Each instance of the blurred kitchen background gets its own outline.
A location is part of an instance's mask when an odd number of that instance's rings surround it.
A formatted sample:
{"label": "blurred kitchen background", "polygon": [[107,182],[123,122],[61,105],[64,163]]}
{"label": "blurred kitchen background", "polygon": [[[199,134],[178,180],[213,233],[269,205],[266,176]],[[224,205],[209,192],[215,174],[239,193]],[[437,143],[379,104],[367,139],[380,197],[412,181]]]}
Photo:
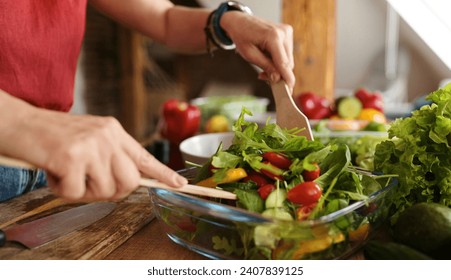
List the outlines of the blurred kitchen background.
{"label": "blurred kitchen background", "polygon": [[[142,142],[156,131],[159,113],[159,107],[167,98],[174,97],[187,100],[203,95],[248,94],[271,98],[270,88],[263,82],[258,80],[256,69],[232,52],[218,51],[212,57],[206,54],[193,56],[179,55],[117,24],[89,8],[86,35],[80,59],[76,80],[74,114],[114,115],[133,136]],[[343,95],[359,87],[366,87],[383,92],[388,107],[395,106],[400,110],[408,110],[408,106],[424,95],[438,88],[443,81],[451,78],[450,50],[451,26],[448,18],[439,18],[447,10],[435,9],[434,4],[451,6],[447,0],[411,0],[407,1],[367,0],[335,0],[334,81],[334,95]],[[290,4],[297,0],[240,0],[251,7],[255,15],[280,23],[284,9],[290,12]],[[180,0],[173,3],[189,6],[217,7],[221,0]],[[428,14],[431,18],[411,14],[416,4],[420,8],[426,5],[431,11],[420,10],[422,14]],[[434,28],[436,21],[445,27],[442,34],[440,29],[423,30],[417,26]],[[428,35],[436,35],[440,44]],[[393,2],[393,7],[386,2]]]}

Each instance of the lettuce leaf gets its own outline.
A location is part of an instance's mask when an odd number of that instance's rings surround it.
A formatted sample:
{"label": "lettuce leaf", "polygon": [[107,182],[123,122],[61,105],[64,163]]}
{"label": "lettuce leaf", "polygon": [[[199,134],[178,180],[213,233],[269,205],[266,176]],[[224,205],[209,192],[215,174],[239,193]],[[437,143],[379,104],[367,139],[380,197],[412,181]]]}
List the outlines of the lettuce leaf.
{"label": "lettuce leaf", "polygon": [[451,207],[451,83],[445,87],[433,92],[427,96],[427,100],[431,100],[432,104],[424,106],[413,112],[411,117],[398,119],[393,122],[389,130],[389,139],[377,145],[374,157],[375,170],[385,173],[399,174],[399,183],[394,200],[394,210],[392,222],[396,221],[399,214],[405,209],[416,203],[423,202],[435,202]]}

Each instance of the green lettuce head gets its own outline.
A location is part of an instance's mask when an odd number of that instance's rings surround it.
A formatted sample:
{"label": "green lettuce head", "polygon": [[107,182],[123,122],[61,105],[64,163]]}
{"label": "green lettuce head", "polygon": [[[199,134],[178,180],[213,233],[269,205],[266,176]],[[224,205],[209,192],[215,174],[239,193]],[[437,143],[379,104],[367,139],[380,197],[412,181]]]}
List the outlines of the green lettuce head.
{"label": "green lettuce head", "polygon": [[448,85],[428,95],[426,99],[432,101],[432,105],[426,105],[413,112],[411,117],[398,119],[393,122],[389,130],[389,139],[379,144],[376,148],[374,162],[375,170],[388,174],[399,174],[399,183],[393,203],[394,211],[392,221],[395,221],[397,217],[403,210],[412,205],[421,202],[435,202],[451,207],[451,84]]}

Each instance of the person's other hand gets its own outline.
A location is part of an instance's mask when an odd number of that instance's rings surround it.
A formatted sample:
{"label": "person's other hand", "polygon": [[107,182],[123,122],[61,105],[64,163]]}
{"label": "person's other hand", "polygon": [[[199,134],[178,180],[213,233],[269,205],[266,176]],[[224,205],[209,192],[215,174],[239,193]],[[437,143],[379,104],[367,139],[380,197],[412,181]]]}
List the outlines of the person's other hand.
{"label": "person's other hand", "polygon": [[87,201],[104,199],[113,200],[124,198],[139,186],[140,172],[151,177],[175,187],[181,186],[187,183],[186,179],[182,177],[174,171],[157,160],[150,154],[124,130],[118,121],[111,117],[104,117],[85,115],[81,116],[45,110],[37,109],[31,117],[21,123],[21,127],[16,127],[20,137],[16,144],[14,154],[47,171],[49,187],[59,196],[71,200]]}
{"label": "person's other hand", "polygon": [[292,89],[295,83],[295,77],[293,71],[294,66],[293,49],[293,30],[291,26],[286,24],[276,24],[242,12],[234,11],[223,13],[221,20],[221,26],[236,45],[236,50],[243,58],[261,68],[264,71],[258,75],[260,79],[276,82],[283,78],[288,85]]}

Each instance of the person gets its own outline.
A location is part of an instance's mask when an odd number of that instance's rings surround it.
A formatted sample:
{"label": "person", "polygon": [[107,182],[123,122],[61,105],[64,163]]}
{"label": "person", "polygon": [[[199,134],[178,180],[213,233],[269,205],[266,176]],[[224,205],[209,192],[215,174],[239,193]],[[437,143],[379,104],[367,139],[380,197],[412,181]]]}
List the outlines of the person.
{"label": "person", "polygon": [[22,0],[16,1],[0,0],[0,154],[26,161],[37,167],[35,171],[4,166],[0,167],[0,201],[4,201],[44,185],[50,187],[55,194],[65,199],[75,201],[114,200],[124,198],[138,187],[141,174],[154,178],[176,188],[187,183],[186,179],[157,160],[123,129],[120,123],[112,117],[67,114],[72,106],[75,70],[85,28],[86,5],[91,5],[106,15],[123,24],[138,31],[178,52],[189,53],[198,53],[232,46],[239,55],[263,70],[257,75],[260,79],[272,81],[285,80],[291,88],[294,84],[292,45],[292,28],[288,25],[269,22],[235,7],[244,7],[240,3],[231,1],[223,3],[213,11],[203,8],[191,8],[175,5],[168,0]]}

